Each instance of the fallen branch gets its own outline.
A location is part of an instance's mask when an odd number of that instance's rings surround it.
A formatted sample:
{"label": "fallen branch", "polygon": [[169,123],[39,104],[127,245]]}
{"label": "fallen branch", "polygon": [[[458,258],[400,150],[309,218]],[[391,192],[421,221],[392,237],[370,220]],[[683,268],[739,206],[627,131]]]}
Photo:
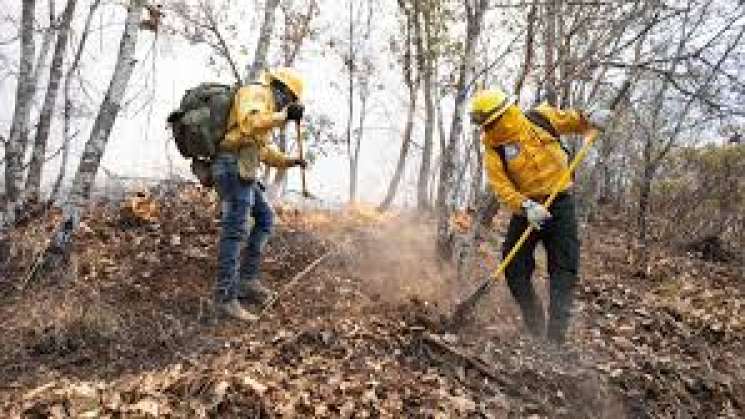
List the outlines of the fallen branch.
{"label": "fallen branch", "polygon": [[422,335],[422,340],[433,345],[442,350],[456,357],[485,376],[493,380],[498,383],[503,385],[507,384],[499,376],[497,372],[480,359],[450,345],[443,341],[442,338],[437,335],[427,332]]}

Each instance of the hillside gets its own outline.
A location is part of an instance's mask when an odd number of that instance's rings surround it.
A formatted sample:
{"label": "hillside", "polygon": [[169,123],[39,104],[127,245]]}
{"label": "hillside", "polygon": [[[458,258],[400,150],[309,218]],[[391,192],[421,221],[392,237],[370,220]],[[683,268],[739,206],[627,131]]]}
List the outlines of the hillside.
{"label": "hillside", "polygon": [[[279,208],[279,226],[269,245],[265,264],[268,284],[279,289],[322,256],[324,260],[291,285],[257,325],[209,321],[208,299],[215,269],[216,223],[213,196],[198,189],[185,188],[154,202],[151,222],[123,217],[119,207],[100,205],[88,216],[78,234],[72,272],[59,272],[18,289],[18,280],[56,217],[17,230],[13,247],[18,263],[0,283],[0,346],[7,349],[0,356],[0,409],[10,417],[127,416],[145,417],[350,416],[622,417],[741,416],[745,413],[745,362],[743,358],[745,282],[736,267],[702,260],[696,255],[658,246],[646,277],[636,276],[626,256],[626,242],[614,219],[599,220],[583,229],[583,270],[574,325],[565,350],[520,335],[518,314],[503,283],[495,288],[466,328],[448,334],[440,319],[474,284],[454,284],[454,275],[432,257],[433,225],[408,215],[383,216],[361,207],[331,212]],[[482,245],[485,270],[494,262],[493,242]],[[505,220],[499,215],[490,241],[497,241]],[[545,282],[544,268],[534,280]]]}

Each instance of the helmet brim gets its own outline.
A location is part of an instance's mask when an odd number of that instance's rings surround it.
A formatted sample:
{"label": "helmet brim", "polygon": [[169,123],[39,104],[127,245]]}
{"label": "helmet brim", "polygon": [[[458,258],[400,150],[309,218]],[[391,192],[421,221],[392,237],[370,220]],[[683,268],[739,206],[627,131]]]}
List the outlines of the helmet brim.
{"label": "helmet brim", "polygon": [[512,103],[509,97],[506,97],[502,103],[488,112],[475,111],[470,113],[471,121],[475,124],[479,126],[486,126],[493,122],[503,115]]}

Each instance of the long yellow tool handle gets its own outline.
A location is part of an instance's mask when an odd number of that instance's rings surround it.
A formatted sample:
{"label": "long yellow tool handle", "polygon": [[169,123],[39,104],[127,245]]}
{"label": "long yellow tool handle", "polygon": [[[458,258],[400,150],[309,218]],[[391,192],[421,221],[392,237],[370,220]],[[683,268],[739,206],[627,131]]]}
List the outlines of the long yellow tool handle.
{"label": "long yellow tool handle", "polygon": [[[568,169],[556,185],[550,195],[542,205],[548,209],[560,192],[569,181],[572,175],[578,166],[588,153],[599,134],[598,129],[593,129],[587,134],[585,143],[570,164]],[[533,225],[528,225],[528,228],[526,229],[510,251],[505,257],[492,275],[493,279],[497,280],[514,258],[534,229]]]}
{"label": "long yellow tool handle", "polygon": [[[453,315],[450,321],[450,329],[458,327],[465,318],[467,314],[476,303],[481,296],[484,295],[497,280],[514,258],[532,232],[534,228],[530,224],[491,276],[481,283],[479,287],[467,298],[457,305]],[[588,153],[599,134],[599,130],[593,129],[587,135],[583,146],[574,158],[568,169],[559,181],[554,187],[553,191],[543,204],[547,209],[552,204],[560,192],[569,181],[572,174]]]}
{"label": "long yellow tool handle", "polygon": [[[299,119],[296,123],[296,136],[298,144],[299,152],[299,158],[304,161],[304,149],[303,145],[301,131],[300,123]],[[307,191],[306,180],[306,169],[303,165],[301,174],[302,188],[302,192],[303,196],[309,196],[309,192]]]}

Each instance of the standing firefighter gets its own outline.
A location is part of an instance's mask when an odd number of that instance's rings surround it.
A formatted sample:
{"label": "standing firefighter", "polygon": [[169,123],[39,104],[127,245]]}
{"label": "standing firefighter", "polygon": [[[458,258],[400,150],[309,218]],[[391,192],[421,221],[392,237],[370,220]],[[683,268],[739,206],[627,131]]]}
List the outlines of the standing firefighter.
{"label": "standing firefighter", "polygon": [[[222,231],[219,239],[218,272],[215,294],[216,303],[219,311],[232,318],[249,321],[257,318],[242,307],[238,300],[252,304],[263,304],[273,293],[259,282],[261,254],[271,232],[273,221],[273,213],[263,194],[263,186],[257,179],[260,163],[283,168],[298,166],[305,168],[306,162],[300,159],[290,158],[270,146],[271,129],[284,126],[290,121],[300,122],[305,108],[301,103],[303,92],[303,82],[298,73],[288,68],[278,68],[265,74],[260,82],[251,83],[237,91],[228,119],[228,128],[212,166],[212,174],[220,198]],[[250,232],[247,231],[247,220],[249,213],[254,221]],[[248,233],[246,246],[241,256],[240,247]]]}
{"label": "standing firefighter", "polygon": [[485,131],[482,138],[486,150],[485,165],[489,180],[495,192],[513,212],[503,247],[503,258],[511,250],[530,223],[535,229],[505,271],[508,287],[519,305],[528,331],[535,336],[542,336],[546,328],[543,308],[530,280],[535,267],[534,252],[540,241],[546,250],[550,280],[550,303],[547,336],[553,343],[563,343],[569,323],[573,289],[577,281],[579,262],[579,244],[574,199],[571,194],[571,181],[565,185],[549,209],[542,205],[568,169],[568,156],[557,137],[562,134],[583,134],[594,128],[604,128],[610,116],[610,111],[597,111],[586,116],[574,110],[560,110],[545,103],[525,114],[499,89],[477,91],[471,102],[471,120]]}

